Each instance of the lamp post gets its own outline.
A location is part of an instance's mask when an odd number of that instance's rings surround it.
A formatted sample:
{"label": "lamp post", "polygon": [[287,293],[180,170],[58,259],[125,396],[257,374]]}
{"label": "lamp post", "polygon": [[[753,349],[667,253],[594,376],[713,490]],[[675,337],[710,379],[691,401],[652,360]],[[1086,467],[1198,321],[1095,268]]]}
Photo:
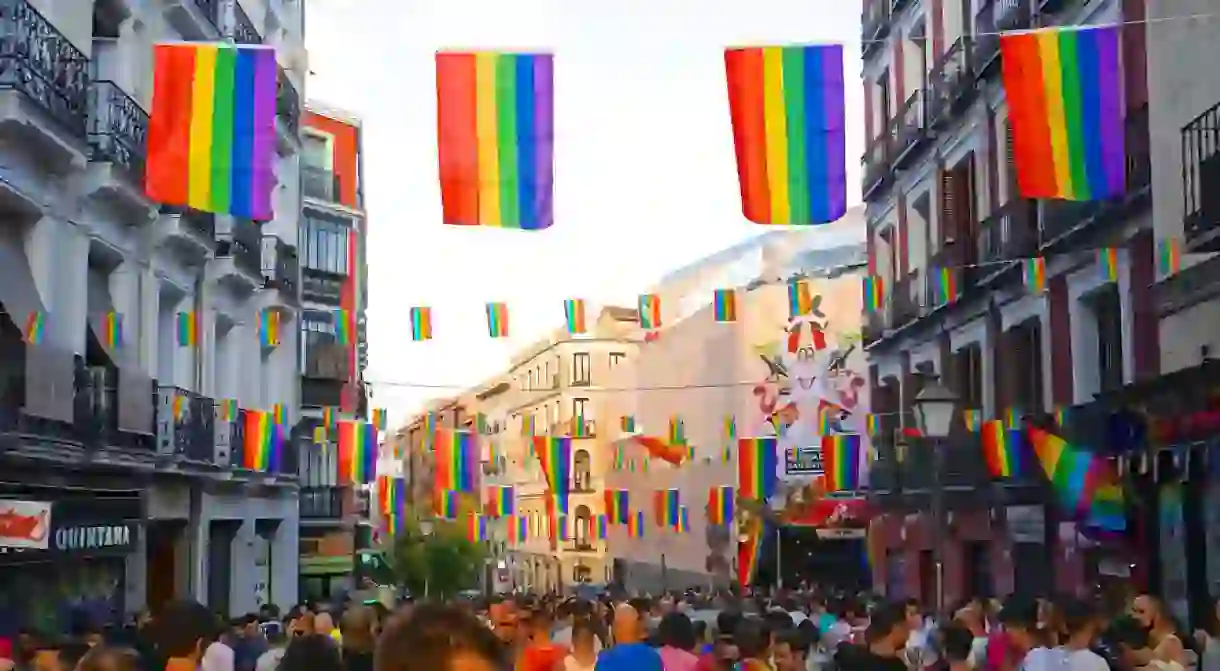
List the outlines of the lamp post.
{"label": "lamp post", "polygon": [[936,586],[936,611],[939,617],[943,617],[945,608],[944,597],[945,578],[944,574],[945,512],[943,473],[945,462],[945,448],[956,412],[958,397],[933,377],[916,396],[913,402],[915,418],[920,432],[929,442],[933,450],[931,506],[933,521],[933,535],[932,546]]}
{"label": "lamp post", "polygon": [[[422,520],[419,524],[419,530],[425,541],[425,546],[428,538],[433,534],[434,528],[432,520]],[[430,574],[431,568],[430,564],[426,564],[427,567],[425,575],[424,594],[424,599],[427,599],[429,595],[430,579]],[[425,549],[425,557],[426,555],[426,547]]]}

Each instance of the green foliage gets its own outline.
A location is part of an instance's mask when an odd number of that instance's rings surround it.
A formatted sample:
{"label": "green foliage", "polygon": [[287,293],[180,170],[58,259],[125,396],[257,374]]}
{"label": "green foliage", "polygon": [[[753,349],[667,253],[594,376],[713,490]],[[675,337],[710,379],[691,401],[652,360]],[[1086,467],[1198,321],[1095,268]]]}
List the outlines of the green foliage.
{"label": "green foliage", "polygon": [[386,556],[397,582],[407,587],[414,596],[423,597],[426,588],[431,597],[442,598],[453,596],[462,590],[476,587],[487,551],[482,543],[473,543],[466,538],[465,529],[455,522],[439,520],[432,523],[432,533],[426,536],[421,532],[419,519],[404,520],[402,531],[392,539]]}

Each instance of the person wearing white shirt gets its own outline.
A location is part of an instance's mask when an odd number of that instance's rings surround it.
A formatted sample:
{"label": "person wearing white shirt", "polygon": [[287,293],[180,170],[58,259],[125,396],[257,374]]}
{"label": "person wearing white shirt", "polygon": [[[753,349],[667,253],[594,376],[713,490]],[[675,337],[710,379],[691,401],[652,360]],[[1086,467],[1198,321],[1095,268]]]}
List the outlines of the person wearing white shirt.
{"label": "person wearing white shirt", "polygon": [[1065,652],[1060,648],[1048,648],[1044,642],[1042,634],[1037,628],[1038,616],[1038,604],[1018,597],[1013,597],[1006,602],[1000,614],[1001,621],[1012,645],[1018,663],[1017,668],[1021,671],[1064,671]]}

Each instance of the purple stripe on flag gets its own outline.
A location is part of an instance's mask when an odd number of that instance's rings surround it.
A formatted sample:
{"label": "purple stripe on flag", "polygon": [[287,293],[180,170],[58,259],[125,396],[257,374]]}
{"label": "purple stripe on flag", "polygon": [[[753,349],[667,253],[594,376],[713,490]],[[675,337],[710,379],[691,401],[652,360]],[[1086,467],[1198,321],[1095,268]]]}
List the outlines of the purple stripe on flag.
{"label": "purple stripe on flag", "polygon": [[822,90],[823,108],[823,118],[827,132],[824,145],[826,153],[826,174],[828,197],[827,206],[827,221],[835,221],[846,214],[846,173],[844,74],[843,45],[822,46],[823,84]]}
{"label": "purple stripe on flag", "polygon": [[536,98],[534,102],[535,120],[534,135],[537,143],[535,151],[536,166],[534,173],[537,179],[534,196],[534,202],[529,204],[529,211],[533,216],[535,229],[549,228],[553,222],[553,185],[554,163],[553,145],[554,139],[554,62],[552,54],[540,54],[533,57],[534,65],[534,82],[536,89]]}
{"label": "purple stripe on flag", "polygon": [[1094,199],[1117,196],[1125,190],[1125,176],[1126,164],[1125,155],[1124,104],[1121,93],[1123,84],[1119,53],[1119,31],[1117,25],[1087,29],[1088,37],[1081,34],[1081,38],[1094,40],[1099,72],[1081,74],[1099,77],[1098,87],[1100,94],[1100,133],[1103,140],[1103,162],[1107,188],[1107,194],[1092,194]]}
{"label": "purple stripe on flag", "polygon": [[273,164],[275,153],[276,127],[277,67],[274,48],[257,49],[258,53],[255,64],[253,138],[251,173],[252,182],[251,203],[252,219],[266,221],[273,218],[272,203],[272,194],[275,183]]}

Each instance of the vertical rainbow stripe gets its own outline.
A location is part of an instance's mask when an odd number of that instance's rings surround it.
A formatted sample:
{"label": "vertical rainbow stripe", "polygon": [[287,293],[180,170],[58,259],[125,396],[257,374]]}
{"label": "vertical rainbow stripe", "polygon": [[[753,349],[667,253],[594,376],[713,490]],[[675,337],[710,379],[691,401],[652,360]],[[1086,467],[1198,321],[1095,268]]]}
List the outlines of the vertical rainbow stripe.
{"label": "vertical rainbow stripe", "polygon": [[336,418],[336,412],[333,407],[327,406],[322,409],[322,419],[324,427],[330,428],[335,426]]}
{"label": "vertical rainbow stripe", "polygon": [[672,527],[677,529],[680,523],[679,514],[680,516],[681,502],[680,490],[675,488],[671,488],[664,491],[663,495],[662,518],[663,518],[662,525]]}
{"label": "vertical rainbow stripe", "polygon": [[1117,248],[1105,248],[1098,250],[1098,263],[1101,276],[1104,281],[1113,283],[1118,281],[1119,273],[1119,260]]}
{"label": "vertical rainbow stripe", "polygon": [[641,328],[648,330],[660,329],[662,324],[660,295],[652,294],[640,295],[638,301],[638,308]]}
{"label": "vertical rainbow stripe", "polygon": [[272,421],[278,425],[283,425],[288,423],[287,407],[281,403],[277,403],[272,405]]}
{"label": "vertical rainbow stripe", "polygon": [[340,477],[353,484],[367,484],[373,482],[376,469],[378,438],[376,427],[371,424],[355,421],[340,421],[338,428],[338,444]]}
{"label": "vertical rainbow stripe", "polygon": [[707,514],[708,523],[714,525],[722,525],[731,523],[734,519],[735,511],[734,512],[735,495],[732,485],[711,486],[708,493]]}
{"label": "vertical rainbow stripe", "polygon": [[773,437],[763,437],[759,438],[738,438],[738,492],[741,497],[756,500],[767,500],[773,495],[777,478],[777,439]]}
{"label": "vertical rainbow stripe", "polygon": [[436,53],[440,177],[444,224],[468,226],[477,225],[528,230],[544,230],[552,225],[553,143],[553,55],[546,54],[474,53]]}
{"label": "vertical rainbow stripe", "polygon": [[1021,409],[1014,407],[1010,407],[1005,411],[1004,422],[1007,429],[1017,429],[1021,427],[1024,415]]}
{"label": "vertical rainbow stripe", "polygon": [[434,493],[434,510],[437,516],[441,517],[448,520],[456,520],[460,506],[460,498],[459,493],[451,490],[436,490]]}
{"label": "vertical rainbow stripe", "polygon": [[860,486],[861,440],[859,435],[849,434],[822,436],[822,452],[826,489],[833,492],[857,490]]}
{"label": "vertical rainbow stripe", "polygon": [[200,325],[195,311],[182,311],[177,314],[177,340],[179,346],[188,347],[196,347],[199,343],[199,331]]}
{"label": "vertical rainbow stripe", "polygon": [[990,420],[984,424],[981,430],[983,457],[989,472],[994,478],[1009,478],[1016,477],[1023,473],[1023,466],[1020,458],[1019,449],[1021,438],[1021,432],[1005,426],[1004,422],[997,420]]}
{"label": "vertical rainbow stripe", "polygon": [[147,139],[147,168],[145,172],[145,191],[151,200],[170,205],[261,221],[272,220],[272,191],[276,183],[272,165],[275,154],[277,71],[275,51],[271,46],[216,43],[177,43],[154,45],[154,83]]}
{"label": "vertical rainbow stripe", "polygon": [[1069,408],[1065,406],[1057,406],[1054,411],[1054,419],[1057,427],[1062,430],[1067,426],[1069,415]]}
{"label": "vertical rainbow stripe", "polygon": [[678,521],[676,527],[676,531],[679,533],[690,533],[690,526],[689,511],[686,506],[682,506],[679,508]]}
{"label": "vertical rainbow stripe", "polygon": [[872,437],[878,436],[879,427],[878,425],[879,421],[878,414],[870,413],[866,415],[866,434]]}
{"label": "vertical rainbow stripe", "polygon": [[122,316],[113,310],[103,315],[101,329],[106,347],[112,350],[120,348],[124,345]]}
{"label": "vertical rainbow stripe", "polygon": [[1061,505],[1069,514],[1083,518],[1087,522],[1104,524],[1107,531],[1123,531],[1126,526],[1123,492],[1112,463],[1091,451],[1071,445],[1058,436],[1031,426],[1027,433],[1035,455],[1056,493]]}
{"label": "vertical rainbow stripe", "polygon": [[572,445],[570,437],[537,436],[533,438],[534,451],[542,470],[551,494],[560,513],[566,515],[568,511],[568,499],[571,471]]}
{"label": "vertical rainbow stripe", "polygon": [[1120,64],[1120,35],[1118,26],[1072,26],[1005,34],[1000,37],[1004,86],[1010,110],[1009,114],[1020,195],[1025,198],[1055,198],[1073,200],[1102,200],[1120,195],[1125,189],[1125,144],[1123,119],[1122,68]]}
{"label": "vertical rainbow stripe", "polygon": [[1022,273],[1023,282],[1028,291],[1035,294],[1040,294],[1045,292],[1047,283],[1046,272],[1046,261],[1044,257],[1035,257],[1023,260]]}
{"label": "vertical rainbow stripe", "polygon": [[1175,238],[1161,240],[1157,244],[1157,262],[1158,270],[1161,276],[1168,276],[1176,274],[1181,271],[1182,257],[1181,241]]}
{"label": "vertical rainbow stripe", "polygon": [[604,494],[604,506],[606,514],[611,524],[625,524],[628,522],[629,506],[629,498],[628,491],[624,489],[618,489],[614,490],[606,490]]}
{"label": "vertical rainbow stripe", "polygon": [[313,444],[320,446],[325,447],[328,442],[327,427],[319,425],[314,427],[313,432]]}
{"label": "vertical rainbow stripe", "polygon": [[262,347],[267,348],[276,347],[281,344],[280,329],[280,313],[276,310],[264,310],[260,315],[259,333],[260,343]]}
{"label": "vertical rainbow stripe", "polygon": [[42,343],[44,338],[46,317],[44,312],[39,311],[33,311],[28,315],[25,327],[25,342],[28,344],[37,345]]}
{"label": "vertical rainbow stripe", "polygon": [[736,322],[738,318],[738,295],[736,289],[728,288],[730,289],[718,289],[714,290],[714,298],[713,302],[714,312],[714,320],[719,323],[727,323]]}
{"label": "vertical rainbow stripe", "polygon": [[603,541],[607,540],[608,534],[608,522],[606,514],[600,514],[596,516],[596,540]]}
{"label": "vertical rainbow stripe", "polygon": [[462,492],[474,492],[476,487],[477,471],[480,461],[480,454],[477,436],[470,432],[439,429],[435,432],[432,443],[435,465],[435,489]]}
{"label": "vertical rainbow stripe", "polygon": [[422,341],[431,340],[433,336],[432,327],[432,316],[430,307],[419,306],[410,308],[410,315],[412,340],[417,342]]}
{"label": "vertical rainbow stripe", "polygon": [[946,304],[955,301],[958,295],[957,279],[955,269],[947,268],[931,269],[933,279],[935,299],[937,305]]}
{"label": "vertical rainbow stripe", "polygon": [[584,299],[565,299],[564,304],[565,321],[568,334],[585,334],[587,330],[586,323],[586,308]]}
{"label": "vertical rainbow stripe", "polygon": [[640,539],[644,538],[645,534],[645,516],[643,511],[638,511],[629,517],[628,526],[628,533],[629,537]]}
{"label": "vertical rainbow stripe", "polygon": [[846,212],[845,139],[845,119],[843,49],[841,45],[735,48],[724,51],[730,108],[744,216],[756,224],[807,225],[834,222]]}
{"label": "vertical rainbow stripe", "polygon": [[507,304],[502,302],[489,302],[486,306],[486,316],[489,336],[492,338],[504,338],[509,336],[509,317]]}
{"label": "vertical rainbow stripe", "polygon": [[502,517],[510,516],[515,514],[515,488],[510,485],[508,486],[500,486],[496,488],[495,509],[497,516]]}
{"label": "vertical rainbow stripe", "polygon": [[885,299],[885,293],[884,278],[874,275],[870,275],[863,278],[863,306],[866,313],[874,313],[879,311],[883,308]]}
{"label": "vertical rainbow stripe", "polygon": [[804,280],[795,280],[788,283],[788,294],[789,316],[790,319],[811,314],[813,311],[813,299],[811,289],[809,283]]}
{"label": "vertical rainbow stripe", "polygon": [[337,344],[344,346],[349,346],[353,340],[353,326],[350,312],[345,309],[338,309],[334,311],[334,320],[336,339]]}
{"label": "vertical rainbow stripe", "polygon": [[230,422],[235,420],[238,416],[239,412],[239,408],[237,399],[224,399],[219,402],[219,418],[223,421]]}

